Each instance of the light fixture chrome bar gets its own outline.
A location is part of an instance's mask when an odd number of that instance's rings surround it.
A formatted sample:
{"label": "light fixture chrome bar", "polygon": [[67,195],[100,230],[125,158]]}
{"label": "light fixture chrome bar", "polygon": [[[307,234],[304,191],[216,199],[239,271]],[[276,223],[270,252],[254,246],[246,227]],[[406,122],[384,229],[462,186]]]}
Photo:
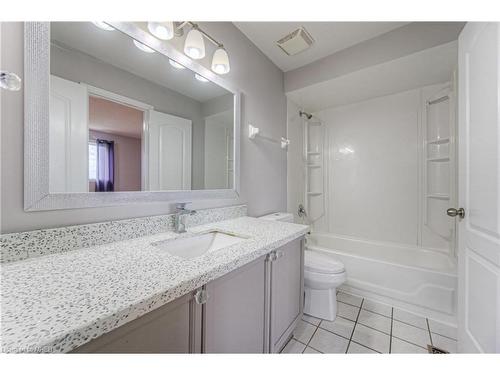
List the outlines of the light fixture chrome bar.
{"label": "light fixture chrome bar", "polygon": [[199,26],[199,25],[191,21],[183,21],[178,25],[176,29],[179,30],[184,29],[182,28],[189,24],[193,29],[196,29],[206,37],[211,43],[220,48],[223,48],[223,44],[219,42],[202,29]]}

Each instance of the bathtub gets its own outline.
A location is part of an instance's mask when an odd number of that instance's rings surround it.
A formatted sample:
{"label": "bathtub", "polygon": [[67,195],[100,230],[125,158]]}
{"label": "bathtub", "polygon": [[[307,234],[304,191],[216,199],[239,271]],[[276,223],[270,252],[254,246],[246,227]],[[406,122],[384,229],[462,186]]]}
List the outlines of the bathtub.
{"label": "bathtub", "polygon": [[456,310],[457,278],[456,264],[447,254],[432,250],[411,246],[350,238],[327,233],[313,233],[307,237],[307,249],[331,254],[337,259],[344,263],[347,275],[347,281],[340,289],[352,293],[441,321],[456,324]]}

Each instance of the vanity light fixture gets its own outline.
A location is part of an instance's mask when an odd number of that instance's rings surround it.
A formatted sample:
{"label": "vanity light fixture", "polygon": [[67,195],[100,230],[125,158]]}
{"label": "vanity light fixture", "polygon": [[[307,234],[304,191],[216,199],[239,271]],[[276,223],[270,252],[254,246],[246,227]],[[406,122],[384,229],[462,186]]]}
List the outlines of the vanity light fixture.
{"label": "vanity light fixture", "polygon": [[202,76],[198,74],[195,74],[195,77],[198,81],[206,83],[207,82],[209,82],[209,80]]}
{"label": "vanity light fixture", "polygon": [[220,74],[225,74],[229,72],[230,70],[229,58],[227,52],[221,44],[218,49],[215,51],[213,56],[211,68],[215,73]]}
{"label": "vanity light fixture", "polygon": [[205,46],[202,33],[199,31],[197,26],[193,26],[193,28],[187,34],[184,46],[184,51],[186,55],[194,59],[201,59],[205,57]]}
{"label": "vanity light fixture", "polygon": [[187,69],[184,66],[175,61],[171,59],[169,59],[169,62],[171,66],[177,69],[183,70],[181,69]]}
{"label": "vanity light fixture", "polygon": [[[211,70],[218,74],[227,74],[230,70],[229,56],[224,46],[199,27],[196,23],[190,21],[176,22],[168,22],[148,22],[147,27],[150,34],[159,39],[164,40],[168,40],[176,36],[181,37],[184,33],[184,28],[187,26],[191,27],[186,36],[183,50],[186,55],[195,60],[203,59],[206,55],[205,38],[217,47],[212,57],[211,66]],[[134,41],[137,47],[146,52],[153,52],[155,51],[144,45],[140,46]],[[177,69],[184,69],[185,67],[170,59],[170,64]]]}
{"label": "vanity light fixture", "polygon": [[0,88],[5,89],[11,91],[19,91],[21,88],[21,79],[17,74],[5,71],[0,71]]}
{"label": "vanity light fixture", "polygon": [[136,40],[133,40],[134,45],[139,49],[144,52],[149,53],[154,53],[155,51],[155,50]]}
{"label": "vanity light fixture", "polygon": [[148,22],[148,26],[147,24],[148,29],[152,35],[159,39],[164,40],[169,40],[173,38],[174,36],[174,23],[171,21],[167,22]]}
{"label": "vanity light fixture", "polygon": [[94,25],[103,30],[109,31],[113,31],[114,29],[113,27],[102,21],[98,21],[96,22],[92,22]]}

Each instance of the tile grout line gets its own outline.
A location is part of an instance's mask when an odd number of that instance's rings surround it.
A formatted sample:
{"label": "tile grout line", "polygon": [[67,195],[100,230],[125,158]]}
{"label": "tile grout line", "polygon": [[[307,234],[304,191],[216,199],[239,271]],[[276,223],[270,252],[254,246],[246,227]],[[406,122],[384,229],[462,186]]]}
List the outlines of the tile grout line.
{"label": "tile grout line", "polygon": [[359,317],[359,316],[361,312],[364,301],[364,298],[363,298],[359,307],[358,313],[356,318],[355,323],[353,327],[346,350],[345,354],[348,354],[348,352],[350,345],[352,341],[352,338],[354,334]]}
{"label": "tile grout line", "polygon": [[421,345],[414,342],[412,342],[407,339],[406,339],[396,336],[393,335],[392,337],[397,339],[401,341],[403,341],[414,346],[421,347],[419,348],[427,349],[427,348]]}
{"label": "tile grout line", "polygon": [[[393,318],[393,320],[398,322],[401,323],[408,325],[412,327],[417,328],[421,330],[426,330],[426,328],[423,328],[414,324],[409,323],[398,319],[397,318]],[[422,318],[427,320],[428,319],[424,317],[420,317]],[[428,330],[428,325],[427,328]]]}
{"label": "tile grout line", "polygon": [[430,341],[431,346],[433,346],[432,336],[429,323],[428,318],[426,318],[426,322],[429,335]]}
{"label": "tile grout line", "polygon": [[[320,325],[323,320],[324,319],[320,319],[320,320],[313,333],[307,343],[306,346],[302,352],[303,355],[305,351],[309,345],[317,331],[318,331]],[[316,350],[315,348],[311,347],[311,348]]]}
{"label": "tile grout line", "polygon": [[392,306],[391,311],[391,322],[390,337],[389,354],[391,354],[392,350],[392,342],[393,334],[392,336],[393,328],[393,319],[394,309]]}
{"label": "tile grout line", "polygon": [[[375,328],[364,323],[360,322],[357,323],[362,326],[378,332],[388,336],[390,336],[390,333],[388,333],[377,328]],[[385,317],[388,319],[391,319],[387,317]]]}
{"label": "tile grout line", "polygon": [[[350,340],[354,343],[358,345],[368,349],[374,352],[380,354],[384,354],[380,352],[379,351],[369,347],[365,344],[363,344],[354,340]],[[348,354],[350,353],[345,353]]]}

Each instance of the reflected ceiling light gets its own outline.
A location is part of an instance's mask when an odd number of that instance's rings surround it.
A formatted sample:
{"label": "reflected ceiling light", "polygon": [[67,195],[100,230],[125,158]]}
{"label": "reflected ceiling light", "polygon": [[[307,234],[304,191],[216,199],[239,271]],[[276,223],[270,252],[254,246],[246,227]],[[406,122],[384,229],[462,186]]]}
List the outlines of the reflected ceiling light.
{"label": "reflected ceiling light", "polygon": [[134,45],[139,49],[144,52],[149,53],[154,53],[155,51],[155,50],[136,40],[133,40]]}
{"label": "reflected ceiling light", "polygon": [[169,62],[171,66],[177,69],[185,69],[185,67],[177,62],[171,59],[169,59]]}
{"label": "reflected ceiling light", "polygon": [[147,26],[150,33],[159,39],[164,40],[169,40],[173,38],[174,36],[174,25],[172,21],[168,22],[148,22]]}
{"label": "reflected ceiling light", "polygon": [[202,33],[195,27],[188,32],[185,42],[184,47],[184,53],[190,57],[194,59],[202,59],[205,55],[205,46]]}
{"label": "reflected ceiling light", "polygon": [[113,27],[102,21],[98,21],[96,22],[92,22],[94,25],[103,30],[109,31],[113,31],[114,29]]}
{"label": "reflected ceiling light", "polygon": [[5,89],[11,91],[19,91],[21,88],[21,79],[17,74],[5,71],[0,71],[0,88]]}
{"label": "reflected ceiling light", "polygon": [[227,52],[222,45],[215,52],[213,56],[211,68],[215,73],[220,74],[225,74],[229,72],[230,70],[229,58]]}
{"label": "reflected ceiling light", "polygon": [[203,82],[209,82],[209,80],[202,76],[198,74],[195,74],[195,77],[198,81]]}

